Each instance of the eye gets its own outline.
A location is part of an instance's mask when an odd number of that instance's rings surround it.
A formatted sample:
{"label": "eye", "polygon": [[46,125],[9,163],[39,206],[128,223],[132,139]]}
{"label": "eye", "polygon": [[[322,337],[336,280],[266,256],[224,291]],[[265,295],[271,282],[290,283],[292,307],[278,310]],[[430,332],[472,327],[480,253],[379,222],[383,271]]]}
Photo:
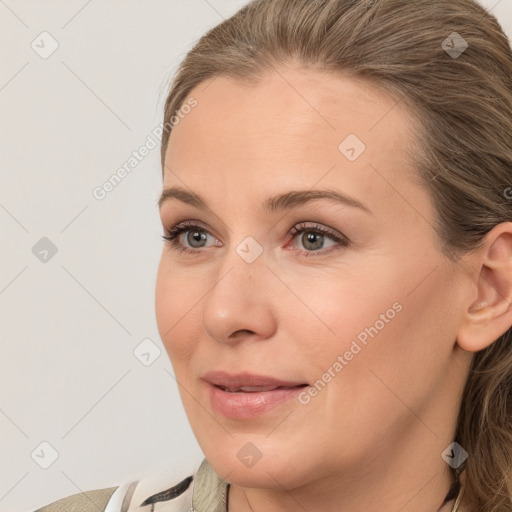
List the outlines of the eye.
{"label": "eye", "polygon": [[[318,224],[308,225],[304,222],[302,222],[292,228],[290,234],[294,238],[301,234],[298,240],[306,250],[304,251],[305,256],[318,256],[326,254],[344,247],[348,247],[350,242],[347,237],[338,234]],[[324,244],[326,239],[329,239],[334,242],[329,247],[333,248],[326,250],[320,250],[325,248]]]}
{"label": "eye", "polygon": [[[299,235],[303,235],[297,239],[306,250],[300,251],[306,256],[320,256],[341,248],[348,247],[350,242],[345,236],[336,233],[318,224],[308,225],[304,222],[295,226],[290,230],[289,234],[294,239]],[[214,245],[222,245],[206,229],[192,221],[187,221],[174,226],[165,230],[165,235],[161,238],[174,250],[178,250],[179,252],[198,253],[204,248],[209,236],[214,238]],[[333,242],[329,247],[334,247],[327,250],[320,250],[325,248],[325,243],[326,239]],[[181,240],[182,234],[186,234],[185,238],[186,244]]]}
{"label": "eye", "polygon": [[[171,228],[165,230],[165,235],[162,237],[166,243],[173,249],[183,252],[195,253],[200,252],[208,238],[208,235],[213,236],[205,229],[192,221],[187,221],[174,226]],[[191,249],[183,244],[180,239],[183,233],[186,233],[186,237],[187,244],[190,244]]]}

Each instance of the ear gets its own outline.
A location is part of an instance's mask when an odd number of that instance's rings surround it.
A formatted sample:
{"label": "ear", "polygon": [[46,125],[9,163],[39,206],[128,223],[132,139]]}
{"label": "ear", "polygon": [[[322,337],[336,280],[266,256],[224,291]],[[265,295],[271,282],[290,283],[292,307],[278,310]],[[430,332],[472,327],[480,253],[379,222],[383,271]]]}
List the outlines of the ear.
{"label": "ear", "polygon": [[512,326],[512,222],[505,222],[496,226],[485,236],[484,243],[470,258],[469,263],[478,276],[473,286],[476,294],[476,298],[463,313],[463,319],[458,331],[457,342],[462,349],[471,352],[476,352],[484,349],[494,342]]}

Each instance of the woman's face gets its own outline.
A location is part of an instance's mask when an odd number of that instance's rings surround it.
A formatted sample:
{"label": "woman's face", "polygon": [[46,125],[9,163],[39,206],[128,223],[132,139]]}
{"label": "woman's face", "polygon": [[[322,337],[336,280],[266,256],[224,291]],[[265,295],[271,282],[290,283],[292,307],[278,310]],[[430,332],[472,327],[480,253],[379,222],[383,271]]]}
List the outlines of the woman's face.
{"label": "woman's face", "polygon": [[[223,76],[199,85],[191,94],[198,104],[174,127],[166,153],[164,188],[180,187],[184,194],[168,194],[161,204],[161,220],[165,230],[188,223],[181,234],[163,248],[156,284],[156,313],[160,335],[171,359],[184,407],[198,442],[213,468],[230,482],[257,487],[289,487],[358,467],[370,471],[368,462],[421,464],[427,453],[439,459],[452,433],[451,415],[455,414],[464,369],[457,357],[456,336],[462,313],[458,305],[467,290],[456,278],[458,270],[435,248],[434,210],[426,190],[416,184],[404,151],[416,131],[406,108],[368,84],[336,76],[284,68],[253,85],[243,85]],[[244,385],[251,388],[233,393],[214,387],[215,376],[208,372],[226,372],[234,389]],[[285,381],[285,390],[268,390],[276,382],[251,380],[247,373]],[[345,201],[320,197],[321,190],[345,196]],[[184,193],[198,195],[206,206],[188,200]]]}

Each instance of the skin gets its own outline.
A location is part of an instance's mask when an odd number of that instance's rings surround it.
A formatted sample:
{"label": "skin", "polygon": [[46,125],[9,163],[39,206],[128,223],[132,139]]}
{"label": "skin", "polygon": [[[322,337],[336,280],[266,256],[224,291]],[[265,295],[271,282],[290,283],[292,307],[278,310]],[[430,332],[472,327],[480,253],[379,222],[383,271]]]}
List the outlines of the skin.
{"label": "skin", "polygon": [[[439,509],[452,481],[452,472],[440,455],[452,441],[463,388],[473,353],[490,344],[511,325],[511,223],[504,223],[489,233],[480,249],[453,263],[439,251],[433,226],[434,208],[426,190],[417,184],[404,150],[416,133],[414,117],[383,90],[361,81],[290,66],[268,74],[250,87],[223,76],[199,85],[190,93],[199,103],[172,131],[165,159],[164,188],[179,185],[202,196],[210,207],[206,211],[177,200],[166,201],[159,208],[164,229],[188,220],[198,220],[208,235],[202,247],[184,233],[178,238],[183,246],[200,251],[191,255],[164,245],[156,282],[156,314],[159,331],[173,366],[184,407],[198,443],[215,471],[230,483],[229,512],[342,511],[427,512],[451,510],[453,502]],[[252,420],[230,420],[213,410],[201,375],[210,370],[244,371],[314,384],[366,327],[371,326],[397,301],[403,308],[306,406],[293,399]],[[330,188],[363,202],[372,212],[321,200],[273,214],[262,211],[262,202],[269,196],[297,189]],[[319,225],[350,239],[345,248],[325,234],[322,255],[316,255],[304,234],[289,236],[290,229],[300,222]],[[349,134],[357,134],[367,149],[352,163],[337,148]],[[247,264],[234,249],[249,235],[264,249],[255,261]],[[250,468],[241,463],[236,453],[249,441],[262,453],[262,458]]]}

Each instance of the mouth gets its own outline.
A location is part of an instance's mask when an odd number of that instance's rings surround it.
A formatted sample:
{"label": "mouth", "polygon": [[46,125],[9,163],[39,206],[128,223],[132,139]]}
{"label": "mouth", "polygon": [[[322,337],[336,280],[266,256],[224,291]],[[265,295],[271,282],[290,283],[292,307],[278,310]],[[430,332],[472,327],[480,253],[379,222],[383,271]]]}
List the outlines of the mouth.
{"label": "mouth", "polygon": [[295,398],[302,392],[303,388],[308,387],[308,383],[297,381],[285,381],[272,377],[247,373],[231,374],[220,371],[206,373],[202,378],[208,384],[207,389],[211,407],[215,412],[229,419],[238,420],[254,419],[261,416],[279,406],[283,406],[287,403],[297,404]]}
{"label": "mouth", "polygon": [[233,392],[242,391],[248,392],[271,391],[280,388],[290,388],[308,385],[306,382],[298,380],[293,381],[289,380],[283,380],[270,376],[254,374],[247,372],[243,372],[236,374],[230,374],[224,371],[210,371],[203,375],[202,379],[213,385],[221,388],[227,391]]}
{"label": "mouth", "polygon": [[307,384],[301,384],[293,386],[245,386],[237,388],[230,388],[223,386],[217,385],[213,385],[225,392],[234,393],[248,393],[265,392],[272,391],[280,389],[292,389],[306,387],[309,385]]}

